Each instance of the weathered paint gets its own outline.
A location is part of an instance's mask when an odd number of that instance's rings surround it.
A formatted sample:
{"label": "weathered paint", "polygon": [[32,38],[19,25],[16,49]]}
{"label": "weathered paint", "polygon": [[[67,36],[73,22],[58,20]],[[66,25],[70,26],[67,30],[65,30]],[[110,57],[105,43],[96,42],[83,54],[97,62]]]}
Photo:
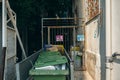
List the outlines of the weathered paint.
{"label": "weathered paint", "polygon": [[8,34],[7,35],[8,38],[7,43],[7,48],[8,46],[7,51],[7,59],[12,58],[10,57],[16,56],[16,35],[15,30],[9,27],[7,30]]}
{"label": "weathered paint", "polygon": [[99,5],[99,0],[85,0],[85,5],[86,17],[86,21],[88,21],[93,18],[98,14],[99,14],[99,7],[100,3]]}
{"label": "weathered paint", "polygon": [[85,30],[86,36],[85,34],[86,38],[85,37],[86,41],[85,39],[86,43],[86,55],[85,53],[86,57],[85,61],[87,70],[91,76],[92,76],[93,80],[100,80],[100,72],[101,74],[100,67],[101,67],[100,64],[101,66],[100,58],[99,43],[100,36],[99,31],[99,24],[98,23],[99,17],[95,19],[91,22],[85,26]]}
{"label": "weathered paint", "polygon": [[89,24],[88,25],[87,24],[85,28],[86,36],[86,46],[87,44],[86,48],[87,50],[97,53],[99,53],[99,30],[98,19],[95,20]]}
{"label": "weathered paint", "polygon": [[16,35],[15,30],[11,28],[7,28],[7,34],[8,32],[7,37],[7,48],[6,57],[6,61],[5,74],[5,79],[8,80],[14,80],[16,75],[15,65],[16,61]]}
{"label": "weathered paint", "polygon": [[[84,4],[84,0],[75,0],[74,5],[73,9],[74,7],[74,16],[76,19],[77,26],[78,28],[76,30],[76,35],[84,35],[84,22],[85,12],[84,7],[85,9]],[[85,70],[85,64],[84,61],[85,63],[84,56],[85,58],[84,53],[84,47],[85,49],[84,45],[84,41],[76,41],[76,46],[79,46],[80,48],[80,50],[83,54],[83,70]],[[77,38],[77,36],[75,37]],[[82,18],[82,19],[81,20],[81,18]],[[78,39],[76,39],[76,40],[77,40]]]}
{"label": "weathered paint", "polygon": [[93,80],[97,80],[95,78],[95,69],[96,65],[95,67],[96,63],[96,55],[92,53],[88,52],[86,52],[87,56],[86,54],[86,67],[87,71],[93,79]]}
{"label": "weathered paint", "polygon": [[7,64],[6,69],[7,71],[5,73],[5,80],[16,80],[16,71],[15,67],[16,63],[15,65],[16,61],[16,57],[14,56],[8,59],[7,60]]}

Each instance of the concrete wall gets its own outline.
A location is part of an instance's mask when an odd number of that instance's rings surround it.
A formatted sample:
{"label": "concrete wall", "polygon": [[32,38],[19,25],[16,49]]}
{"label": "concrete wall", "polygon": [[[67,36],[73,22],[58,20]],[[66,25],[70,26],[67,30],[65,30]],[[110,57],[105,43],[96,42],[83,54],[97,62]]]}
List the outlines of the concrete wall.
{"label": "concrete wall", "polygon": [[7,80],[16,80],[16,74],[15,61],[16,58],[15,57],[11,57],[13,58],[9,58],[7,61],[6,71],[7,69],[6,73],[5,78]]}
{"label": "concrete wall", "polygon": [[[85,22],[87,22],[86,26],[85,27],[85,46],[86,48],[85,53],[86,51],[85,56],[85,61],[86,69],[94,80],[100,80],[101,72],[100,68],[101,68],[100,53],[100,30],[99,19],[101,18],[97,17],[95,18],[89,22],[89,20],[88,16],[91,16],[89,15],[88,6],[89,3],[87,2],[90,0],[76,0],[75,3],[74,7],[76,11],[77,14],[75,15],[79,18],[84,18]],[[83,22],[82,20],[78,20],[78,24],[79,28],[77,30],[77,34],[84,34],[84,26],[82,26]],[[81,42],[80,44],[78,43],[81,47]],[[92,6],[91,7],[92,9]]]}
{"label": "concrete wall", "polygon": [[12,57],[16,56],[16,34],[14,29],[9,27],[8,26],[7,35],[7,39],[8,37],[7,44],[7,48],[8,46],[7,51],[7,59],[11,58]]}
{"label": "concrete wall", "polygon": [[[86,45],[85,43],[86,49],[86,57],[85,55],[86,59],[85,57],[86,68],[87,70],[94,80],[105,80],[106,73],[105,69],[106,70],[105,66],[106,58],[106,47],[105,30],[106,30],[105,27],[105,0],[100,0],[100,2],[99,6],[101,10],[101,15],[92,20],[88,23],[87,24],[85,27],[86,33],[85,31],[86,37],[85,35]],[[89,0],[76,0],[75,3],[75,8],[74,6],[75,10],[77,7],[78,12],[76,12],[80,15],[76,15],[80,17],[80,16],[84,16],[82,17],[86,20],[84,21],[89,21],[87,16],[89,15],[87,11],[88,11],[88,2]],[[78,30],[79,34],[81,32],[80,29],[82,28],[79,28]],[[95,0],[90,0],[92,1],[93,1]],[[93,8],[92,5],[91,8]],[[83,11],[82,13],[80,12]]]}
{"label": "concrete wall", "polygon": [[105,54],[106,50],[106,46],[105,42],[106,44],[105,33],[105,0],[100,0],[100,4],[99,4],[101,11],[101,13],[99,17],[97,17],[88,23],[86,27],[85,26],[86,30],[86,61],[87,69],[90,75],[92,76],[94,80],[105,80],[106,72],[105,68],[106,56],[105,57],[106,53]]}
{"label": "concrete wall", "polygon": [[93,79],[93,80],[97,80],[95,78],[95,72],[96,74],[95,69],[96,65],[95,67],[96,63],[96,55],[92,53],[88,52],[86,52],[87,56],[86,54],[86,68],[88,72]]}
{"label": "concrete wall", "polygon": [[[16,67],[15,69],[16,61],[16,35],[15,30],[14,30],[10,28],[8,28],[7,31],[7,49],[6,56],[5,71],[5,80],[15,80],[16,74],[16,70],[15,72]],[[3,61],[1,60],[2,58],[1,59],[2,55],[1,57],[2,51],[2,5],[0,2],[0,61]]]}
{"label": "concrete wall", "polygon": [[85,31],[86,35],[84,36],[86,36],[85,41],[86,39],[86,55],[85,53],[86,57],[86,61],[85,59],[86,63],[86,68],[89,73],[94,80],[100,80],[100,66],[101,68],[100,63],[101,65],[100,58],[99,43],[100,39],[99,41],[100,38],[99,29],[98,21],[99,23],[98,19],[99,21],[99,17],[95,19],[85,26]]}
{"label": "concrete wall", "polygon": [[[7,49],[6,56],[5,71],[5,80],[15,80],[16,74],[15,67],[16,63],[15,65],[16,61],[16,35],[14,30],[10,28],[8,28],[7,31]],[[2,6],[0,2],[0,62],[2,58],[1,59],[2,55],[1,57],[2,51]]]}
{"label": "concrete wall", "polygon": [[6,77],[5,75],[6,79],[7,80],[14,80],[16,76],[16,67],[15,69],[16,61],[16,37],[15,30],[11,28],[8,27],[7,34],[7,40],[8,38],[7,43],[7,47],[6,60],[7,58],[5,71],[6,73]]}

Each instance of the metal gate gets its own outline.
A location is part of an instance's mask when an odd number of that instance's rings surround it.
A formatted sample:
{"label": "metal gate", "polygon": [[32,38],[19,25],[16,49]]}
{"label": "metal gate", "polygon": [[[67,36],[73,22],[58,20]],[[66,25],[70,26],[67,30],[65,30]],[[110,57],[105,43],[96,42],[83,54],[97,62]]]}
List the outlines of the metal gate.
{"label": "metal gate", "polygon": [[63,45],[66,50],[69,51],[71,46],[75,46],[76,36],[76,27],[74,22],[74,18],[58,18],[60,19],[56,18],[43,18],[42,21],[42,48],[43,46],[43,45],[47,44],[58,45]]}

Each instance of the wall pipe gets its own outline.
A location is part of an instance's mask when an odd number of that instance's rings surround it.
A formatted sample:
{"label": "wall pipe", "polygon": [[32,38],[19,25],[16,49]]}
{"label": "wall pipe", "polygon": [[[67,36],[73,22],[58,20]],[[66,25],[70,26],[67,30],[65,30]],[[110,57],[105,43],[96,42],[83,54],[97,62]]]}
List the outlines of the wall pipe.
{"label": "wall pipe", "polygon": [[5,62],[6,51],[7,45],[7,26],[6,22],[7,18],[6,8],[5,4],[5,0],[2,0],[2,51],[1,55],[0,68],[0,80],[4,80],[4,76]]}
{"label": "wall pipe", "polygon": [[105,1],[106,6],[105,4],[106,10],[106,15],[105,13],[106,19],[106,26],[105,24],[106,28],[106,80],[111,80],[111,63],[109,61],[110,58],[112,53],[112,42],[111,29],[112,25],[111,24],[111,0],[105,0],[106,2]]}
{"label": "wall pipe", "polygon": [[6,16],[7,12],[6,11],[5,0],[2,0],[2,47],[7,47],[7,27],[6,22],[7,14]]}

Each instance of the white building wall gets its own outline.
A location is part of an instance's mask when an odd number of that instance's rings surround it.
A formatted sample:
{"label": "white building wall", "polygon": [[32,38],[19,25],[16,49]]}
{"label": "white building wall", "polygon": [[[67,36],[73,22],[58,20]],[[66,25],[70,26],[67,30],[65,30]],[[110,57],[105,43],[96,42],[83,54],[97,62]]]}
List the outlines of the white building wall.
{"label": "white building wall", "polygon": [[[119,16],[120,12],[120,3],[119,5],[120,1],[120,0],[111,0],[111,30],[112,28],[111,32],[112,42],[111,48],[112,46],[112,54],[115,54],[113,53],[118,52],[120,55],[120,14]],[[110,80],[120,80],[120,75],[119,77],[120,70],[119,72],[120,68],[120,56],[117,56],[116,60],[115,58],[114,61],[112,64],[112,68],[113,68],[111,72],[111,76],[112,74],[111,78],[113,78]]]}

